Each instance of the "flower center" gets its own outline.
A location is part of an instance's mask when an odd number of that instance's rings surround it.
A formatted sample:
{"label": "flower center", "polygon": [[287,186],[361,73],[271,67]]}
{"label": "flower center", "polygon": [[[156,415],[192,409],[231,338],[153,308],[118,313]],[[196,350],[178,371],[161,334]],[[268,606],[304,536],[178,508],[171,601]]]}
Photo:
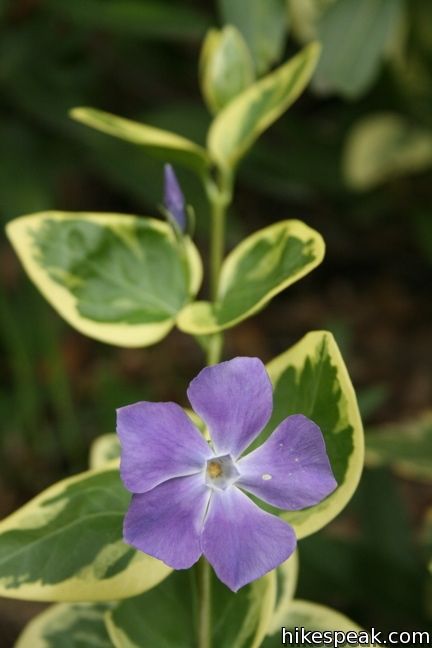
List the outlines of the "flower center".
{"label": "flower center", "polygon": [[230,455],[225,455],[223,456],[215,457],[207,461],[205,480],[208,487],[224,490],[234,483],[240,475]]}
{"label": "flower center", "polygon": [[208,464],[207,471],[209,476],[213,479],[221,476],[223,473],[221,465],[216,461],[209,461]]}

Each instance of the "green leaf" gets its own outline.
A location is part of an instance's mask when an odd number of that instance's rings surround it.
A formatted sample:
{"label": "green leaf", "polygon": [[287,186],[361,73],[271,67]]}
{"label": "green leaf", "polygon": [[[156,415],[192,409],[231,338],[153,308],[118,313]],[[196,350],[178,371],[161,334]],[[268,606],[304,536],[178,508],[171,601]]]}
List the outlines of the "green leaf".
{"label": "green leaf", "polygon": [[161,562],[133,549],[122,542],[122,531],[123,519],[129,503],[129,495],[122,485],[117,468],[106,468],[102,470],[86,472],[59,482],[48,489],[0,523],[0,595],[12,598],[42,601],[100,601],[118,599],[133,596],[155,586],[172,571]]}
{"label": "green leaf", "polygon": [[73,0],[47,0],[46,5],[50,12],[59,15],[64,19],[69,20],[78,27],[94,28],[99,32],[104,29],[112,32],[138,38],[182,40],[201,37],[208,24],[208,20],[203,13],[186,6],[180,2],[162,2],[155,0],[120,0]]}
{"label": "green leaf", "polygon": [[184,137],[168,131],[120,117],[101,110],[85,107],[78,107],[71,110],[70,115],[73,119],[85,125],[107,134],[143,147],[151,154],[167,162],[177,163],[190,168],[198,173],[203,174],[209,165],[209,159],[205,149],[188,139]]}
{"label": "green leaf", "polygon": [[200,60],[200,80],[202,93],[211,112],[216,113],[244,90],[251,85],[255,77],[251,55],[243,38],[238,30],[232,26],[228,26],[221,30],[210,30],[206,37],[202,48]]}
{"label": "green leaf", "polygon": [[398,28],[402,16],[403,0],[337,0],[324,12],[318,25],[318,40],[322,43],[323,50],[313,83],[318,90],[325,93],[336,92],[351,98],[357,97],[367,90],[375,79],[388,45]]}
{"label": "green leaf", "polygon": [[199,301],[186,306],[180,314],[177,322],[180,330],[197,335],[209,334],[231,327],[260,310],[276,295],[316,267],[323,259],[325,246],[321,236],[302,222],[295,220],[288,220],[279,222],[256,232],[241,242],[228,256],[223,264],[219,285],[218,295],[215,303]]}
{"label": "green leaf", "polygon": [[267,368],[274,387],[274,405],[272,418],[263,434],[257,443],[261,443],[283,419],[292,414],[302,413],[320,425],[325,440],[327,451],[338,486],[332,494],[317,505],[301,511],[287,512],[282,515],[294,528],[299,539],[314,533],[330,522],[341,511],[351,498],[357,486],[363,466],[364,444],[362,425],[354,391],[345,365],[332,335],[324,331],[317,331],[308,334],[287,351],[270,362]]}
{"label": "green leaf", "polygon": [[219,0],[220,12],[224,23],[234,25],[242,34],[252,54],[257,72],[260,76],[264,73],[275,63],[279,61],[283,53],[287,34],[288,20],[288,14],[286,6],[286,0]]}
{"label": "green leaf", "polygon": [[90,449],[89,466],[90,469],[98,469],[103,467],[107,464],[119,458],[120,456],[120,443],[117,434],[112,433],[99,436],[93,442]]}
{"label": "green leaf", "polygon": [[[154,646],[158,648],[194,648],[196,644],[196,615],[197,597],[196,584],[193,571],[176,571],[158,587],[140,596],[123,601],[107,615],[107,625],[110,637],[117,648],[140,648],[144,646]],[[276,578],[274,572],[233,594],[212,575],[212,597],[213,605],[212,616],[213,644],[219,648],[258,648],[265,636],[274,606],[276,587]],[[169,609],[169,620],[167,623],[167,609]]]}
{"label": "green leaf", "polygon": [[217,115],[210,128],[208,135],[208,149],[213,159],[220,167],[229,169],[234,167],[263,132],[272,124],[290,107],[303,91],[307,85],[315,69],[321,49],[317,43],[312,43],[285,64],[252,85],[232,101]]}
{"label": "green leaf", "polygon": [[104,342],[124,347],[138,347],[153,344],[165,336],[174,325],[177,314],[198,290],[202,274],[201,263],[198,252],[189,239],[184,239],[184,244],[177,242],[171,228],[165,223],[153,219],[117,214],[43,212],[16,219],[7,225],[7,233],[28,275],[48,301],[68,323],[84,334]]}
{"label": "green leaf", "polygon": [[298,552],[296,550],[287,561],[277,568],[276,572],[277,584],[277,596],[272,616],[268,628],[268,634],[272,634],[277,632],[283,624],[287,613],[290,609],[297,585],[298,578],[299,564]]}
{"label": "green leaf", "polygon": [[289,18],[292,31],[297,40],[303,44],[318,39],[318,27],[319,21],[324,12],[329,6],[338,0],[287,0],[289,13]]}
{"label": "green leaf", "polygon": [[111,648],[113,645],[108,635],[105,624],[105,615],[111,606],[107,604],[94,604],[78,603],[76,604],[59,604],[52,606],[34,618],[26,627],[19,637],[14,648]]}
{"label": "green leaf", "polygon": [[[289,610],[286,614],[281,627],[292,633],[293,640],[291,641],[288,634],[285,637],[285,644],[293,647],[304,646],[304,642],[299,642],[295,641],[295,629],[309,631],[325,632],[325,631],[346,633],[350,631],[361,633],[362,646],[372,646],[366,638],[366,632],[362,630],[359,626],[344,615],[331,608],[304,600],[293,600]],[[282,643],[282,636],[281,631],[271,637],[267,637],[262,644],[262,648],[273,648],[280,647]],[[328,646],[335,646],[335,641],[324,644]],[[342,635],[339,635],[339,645],[342,645]]]}
{"label": "green leaf", "polygon": [[404,477],[421,481],[432,482],[432,414],[428,413],[418,420],[395,424],[382,426],[378,428],[369,429],[366,435],[366,462],[370,467],[389,466],[397,473]]}
{"label": "green leaf", "polygon": [[356,190],[363,191],[371,189],[380,184],[397,177],[425,170],[432,165],[432,132],[409,123],[406,119],[399,115],[390,113],[384,113],[366,116],[354,124],[346,140],[343,163],[345,177],[349,186]]}

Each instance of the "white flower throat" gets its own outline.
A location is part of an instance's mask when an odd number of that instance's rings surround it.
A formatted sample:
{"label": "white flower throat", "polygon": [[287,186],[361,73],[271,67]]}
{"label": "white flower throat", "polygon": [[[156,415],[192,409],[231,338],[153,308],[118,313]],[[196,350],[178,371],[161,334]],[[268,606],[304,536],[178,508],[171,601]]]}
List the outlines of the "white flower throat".
{"label": "white flower throat", "polygon": [[207,486],[215,489],[224,490],[236,482],[241,475],[232,459],[231,455],[227,454],[222,456],[214,457],[208,460],[206,464],[205,479]]}

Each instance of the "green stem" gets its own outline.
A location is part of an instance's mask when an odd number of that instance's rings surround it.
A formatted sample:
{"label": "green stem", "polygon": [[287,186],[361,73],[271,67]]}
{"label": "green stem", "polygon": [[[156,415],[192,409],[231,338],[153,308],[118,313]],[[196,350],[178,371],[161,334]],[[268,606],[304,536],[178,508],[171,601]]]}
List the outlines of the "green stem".
{"label": "green stem", "polygon": [[210,246],[210,293],[212,301],[215,301],[217,297],[220,273],[223,259],[225,232],[225,222],[226,208],[220,201],[212,204],[211,218],[212,216],[212,234]]}
{"label": "green stem", "polygon": [[[221,268],[224,256],[226,211],[232,196],[232,175],[227,172],[221,172],[218,186],[209,180],[207,187],[207,192],[211,207],[211,231],[210,254],[210,288],[212,301],[216,300],[218,292]],[[211,597],[211,567],[203,556],[199,562],[197,567],[199,600],[198,605],[198,648],[212,648],[212,625],[211,612],[212,608]],[[222,354],[223,342],[223,334],[217,333],[209,337],[206,361],[207,365],[219,363]]]}
{"label": "green stem", "polygon": [[211,230],[210,253],[210,292],[212,301],[216,300],[218,292],[220,273],[224,255],[225,239],[225,225],[227,208],[231,201],[232,197],[232,176],[230,172],[225,171],[221,171],[218,185],[211,182],[206,189],[211,206]]}
{"label": "green stem", "polygon": [[223,344],[223,334],[214,334],[207,337],[209,338],[208,343],[206,357],[206,362],[207,366],[217,364],[220,360],[222,354]]}
{"label": "green stem", "polygon": [[198,644],[199,648],[211,648],[212,640],[211,623],[212,625],[211,612],[211,569],[209,564],[203,556],[198,563],[198,581],[199,603],[198,634]]}
{"label": "green stem", "polygon": [[[212,601],[211,578],[211,569],[209,564],[206,559],[202,556],[197,566],[198,586],[198,648],[212,648]],[[223,337],[221,334],[215,334],[210,338],[207,354],[207,365],[216,364],[220,359],[222,351]]]}

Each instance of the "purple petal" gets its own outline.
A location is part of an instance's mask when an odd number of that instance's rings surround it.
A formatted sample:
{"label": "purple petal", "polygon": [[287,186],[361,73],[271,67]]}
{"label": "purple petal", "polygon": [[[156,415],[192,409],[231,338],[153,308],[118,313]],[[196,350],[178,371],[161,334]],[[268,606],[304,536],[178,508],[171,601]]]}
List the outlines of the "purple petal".
{"label": "purple petal", "polygon": [[274,569],[291,555],[297,545],[293,529],[282,520],[261,510],[243,493],[234,486],[224,491],[214,491],[211,498],[202,536],[201,544],[204,555],[213,567],[219,579],[234,591]]}
{"label": "purple petal", "polygon": [[173,168],[170,164],[165,164],[164,169],[164,205],[166,209],[171,215],[178,226],[181,232],[185,232],[187,223],[186,221],[185,202],[183,194]]}
{"label": "purple petal", "polygon": [[237,465],[241,475],[237,484],[263,500],[282,509],[299,510],[316,504],[329,495],[337,486],[326,452],[325,443],[320,429],[313,421],[302,415],[294,415],[284,419],[263,445],[239,460]]}
{"label": "purple petal", "polygon": [[122,479],[127,489],[134,493],[143,493],[169,479],[196,473],[202,469],[207,459],[213,455],[211,449],[180,406],[174,403],[141,402],[117,409],[117,430],[122,446],[120,471]]}
{"label": "purple petal", "polygon": [[203,474],[171,479],[145,493],[134,495],[124,521],[124,541],[139,550],[161,560],[174,569],[185,569],[191,567],[201,555],[200,537],[205,513],[211,492],[205,485]]}
{"label": "purple petal", "polygon": [[272,410],[272,386],[264,366],[258,358],[239,357],[228,361],[203,369],[189,385],[188,396],[193,408],[208,426],[217,454],[229,453],[235,458],[255,439],[269,420]]}

